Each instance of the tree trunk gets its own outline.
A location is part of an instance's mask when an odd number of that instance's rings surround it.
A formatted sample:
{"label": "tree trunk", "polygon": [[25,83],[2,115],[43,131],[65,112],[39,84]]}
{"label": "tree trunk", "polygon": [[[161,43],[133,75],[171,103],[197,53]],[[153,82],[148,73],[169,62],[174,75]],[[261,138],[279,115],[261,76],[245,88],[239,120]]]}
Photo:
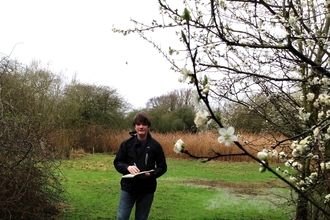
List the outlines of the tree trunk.
{"label": "tree trunk", "polygon": [[299,195],[298,196],[296,208],[296,215],[295,220],[307,220],[308,218],[308,202],[303,196]]}
{"label": "tree trunk", "polygon": [[4,109],[2,99],[2,84],[1,79],[2,73],[0,73],[0,129],[1,127],[0,132],[0,139],[3,135],[4,129],[2,128],[6,127],[3,125],[5,125],[4,116]]}

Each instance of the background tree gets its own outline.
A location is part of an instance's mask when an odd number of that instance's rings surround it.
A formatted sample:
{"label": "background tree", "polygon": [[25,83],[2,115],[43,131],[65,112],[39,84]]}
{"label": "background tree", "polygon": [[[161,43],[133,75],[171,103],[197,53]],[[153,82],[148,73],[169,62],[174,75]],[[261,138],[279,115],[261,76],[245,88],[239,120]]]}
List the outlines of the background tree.
{"label": "background tree", "polygon": [[[54,155],[52,151],[48,146],[44,138],[45,134],[53,125],[54,119],[46,114],[51,114],[54,110],[54,102],[57,92],[58,80],[42,68],[36,71],[34,62],[30,68],[23,68],[15,61],[10,60],[8,57],[2,57],[0,63],[0,171],[0,213],[1,219],[44,219],[54,215],[58,212],[56,204],[64,200],[62,187],[59,181],[59,174],[57,165],[54,160]],[[35,76],[40,77],[40,81],[36,80]],[[42,103],[38,102],[42,99]]]}
{"label": "background tree", "polygon": [[130,106],[118,93],[116,89],[111,88],[104,86],[88,85],[74,82],[65,87],[60,103],[61,110],[60,114],[64,128],[80,128],[89,125],[99,125],[108,128],[122,128],[122,121]]}
{"label": "background tree", "polygon": [[189,88],[187,89],[175,90],[171,91],[166,94],[157,97],[153,97],[149,99],[146,105],[147,108],[154,108],[160,106],[161,106],[168,109],[168,111],[172,111],[180,107],[193,106],[192,100],[193,94],[192,90],[193,89]]}
{"label": "background tree", "polygon": [[191,89],[172,90],[166,94],[156,97],[150,98],[147,103],[147,107],[146,111],[148,111],[153,121],[152,130],[163,133],[180,131],[193,132],[195,128],[193,120],[194,120],[194,107],[192,99],[193,99],[193,93]]}
{"label": "background tree", "polygon": [[134,129],[132,122],[134,117],[138,112],[143,111],[147,112],[151,118],[151,124],[152,124],[150,129],[152,132],[167,133],[180,131],[181,132],[195,132],[196,128],[194,124],[194,117],[195,113],[193,107],[190,106],[180,107],[172,111],[168,111],[167,105],[166,107],[161,105],[156,107],[148,109],[141,109],[130,112],[126,117],[125,120],[127,127],[132,130]]}
{"label": "background tree", "polygon": [[160,106],[158,107],[152,108],[147,111],[152,119],[152,124],[151,131],[154,131],[162,133],[166,133],[180,131],[190,132],[194,132],[195,128],[194,123],[194,117],[195,113],[193,108],[188,106],[178,108],[172,111],[167,111],[169,110],[165,107]]}
{"label": "background tree", "polygon": [[3,88],[2,93],[3,100],[5,104],[4,109],[8,116],[15,116],[20,115],[21,118],[29,118],[31,127],[37,132],[40,133],[49,131],[55,124],[57,111],[57,101],[61,91],[62,81],[60,77],[52,73],[34,60],[27,68],[20,65],[15,61],[6,60],[6,62],[10,62],[11,67],[7,68],[12,68],[10,73],[3,74],[2,77]]}
{"label": "background tree", "polygon": [[[209,120],[215,121],[220,128],[224,128],[223,115],[216,115],[214,111],[214,103],[218,103],[218,108],[225,104],[238,104],[259,118],[268,122],[269,132],[282,134],[287,138],[280,140],[275,140],[271,151],[291,145],[290,154],[284,151],[278,153],[290,170],[279,172],[273,170],[266,161],[269,155],[265,152],[267,156],[259,157],[248,153],[239,140],[234,144],[243,151],[243,155],[247,155],[262,164],[261,171],[268,170],[288,184],[298,195],[296,202],[296,219],[330,219],[329,203],[330,199],[329,168],[329,133],[330,115],[329,108],[330,102],[329,89],[329,45],[330,3],[324,0],[314,1],[307,0],[293,1],[252,1],[238,0],[184,1],[183,6],[176,3],[159,0],[161,18],[153,20],[150,25],[133,20],[137,27],[132,30],[113,30],[125,34],[136,33],[153,44],[172,64],[173,70],[182,72],[182,80],[194,85],[198,93],[198,97],[204,105],[199,105],[199,125],[205,128]],[[169,29],[176,34],[184,47],[173,45],[166,45],[168,52],[149,39],[149,31],[155,32],[159,30]],[[184,67],[177,62],[184,59],[189,63]],[[226,137],[232,136],[230,131]],[[290,176],[291,182],[285,177]]]}
{"label": "background tree", "polygon": [[68,85],[64,84],[59,75],[52,73],[49,69],[42,66],[37,62],[33,61],[29,66],[24,66],[4,55],[0,63],[0,187],[0,218],[9,219],[45,219],[58,213],[57,204],[64,201],[63,195],[64,191],[59,180],[60,174],[57,162],[65,155],[69,158],[71,149],[75,147],[81,148],[88,152],[102,152],[106,149],[113,149],[111,140],[112,136],[107,134],[126,129],[123,121],[130,106],[117,92],[117,90],[108,87],[79,84],[74,81]]}
{"label": "background tree", "polygon": [[[293,131],[299,130],[300,125],[299,121],[291,120],[296,117],[295,109],[292,107],[291,102],[287,100],[287,98],[280,95],[278,96],[274,94],[270,97],[266,95],[262,94],[257,94],[250,100],[238,102],[234,102],[230,104],[225,104],[221,112],[224,119],[223,123],[227,125],[231,125],[241,130],[253,132],[263,132],[274,133],[280,130],[282,131],[281,133],[287,136],[291,136]],[[255,106],[255,108],[250,108],[251,104]],[[269,121],[269,118],[272,118],[272,121]],[[296,100],[300,99],[297,96]],[[287,128],[290,126],[290,129]]]}

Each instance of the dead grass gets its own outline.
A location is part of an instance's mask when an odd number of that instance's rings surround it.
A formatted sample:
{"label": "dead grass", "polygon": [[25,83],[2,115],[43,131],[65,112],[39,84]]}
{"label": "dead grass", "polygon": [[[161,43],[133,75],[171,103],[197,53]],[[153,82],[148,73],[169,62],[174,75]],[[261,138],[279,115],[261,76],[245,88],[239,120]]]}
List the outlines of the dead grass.
{"label": "dead grass", "polygon": [[72,147],[70,154],[70,158],[81,158],[86,156],[88,154],[83,150],[85,149],[73,149]]}

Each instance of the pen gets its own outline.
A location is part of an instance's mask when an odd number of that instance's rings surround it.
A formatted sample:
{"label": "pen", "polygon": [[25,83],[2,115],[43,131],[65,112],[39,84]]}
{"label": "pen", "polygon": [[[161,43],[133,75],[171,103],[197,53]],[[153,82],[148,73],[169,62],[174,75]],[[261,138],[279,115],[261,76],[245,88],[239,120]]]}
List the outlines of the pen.
{"label": "pen", "polygon": [[134,161],[134,166],[137,167],[136,163]]}

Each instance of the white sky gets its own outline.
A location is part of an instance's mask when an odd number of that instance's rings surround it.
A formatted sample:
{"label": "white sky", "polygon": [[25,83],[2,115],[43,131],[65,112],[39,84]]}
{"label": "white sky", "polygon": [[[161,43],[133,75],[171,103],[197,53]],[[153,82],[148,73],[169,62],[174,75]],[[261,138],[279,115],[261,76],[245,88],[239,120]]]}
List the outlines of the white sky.
{"label": "white sky", "polygon": [[[0,53],[8,55],[12,52],[10,57],[28,65],[33,59],[46,65],[50,62],[50,69],[57,73],[61,72],[70,80],[75,74],[78,81],[84,83],[109,86],[116,89],[124,98],[136,108],[144,107],[149,98],[159,96],[175,89],[187,88],[187,85],[178,82],[179,74],[170,70],[170,65],[160,53],[150,44],[141,38],[137,34],[125,36],[111,32],[113,27],[124,29],[132,26],[130,18],[150,24],[152,19],[159,18],[158,4],[157,0],[128,0],[124,1],[96,0],[14,0],[0,0],[1,11],[0,16],[1,24],[0,47]],[[179,41],[172,32],[162,33],[162,37],[153,37],[154,41],[161,44],[164,49],[171,45],[178,45]]]}

